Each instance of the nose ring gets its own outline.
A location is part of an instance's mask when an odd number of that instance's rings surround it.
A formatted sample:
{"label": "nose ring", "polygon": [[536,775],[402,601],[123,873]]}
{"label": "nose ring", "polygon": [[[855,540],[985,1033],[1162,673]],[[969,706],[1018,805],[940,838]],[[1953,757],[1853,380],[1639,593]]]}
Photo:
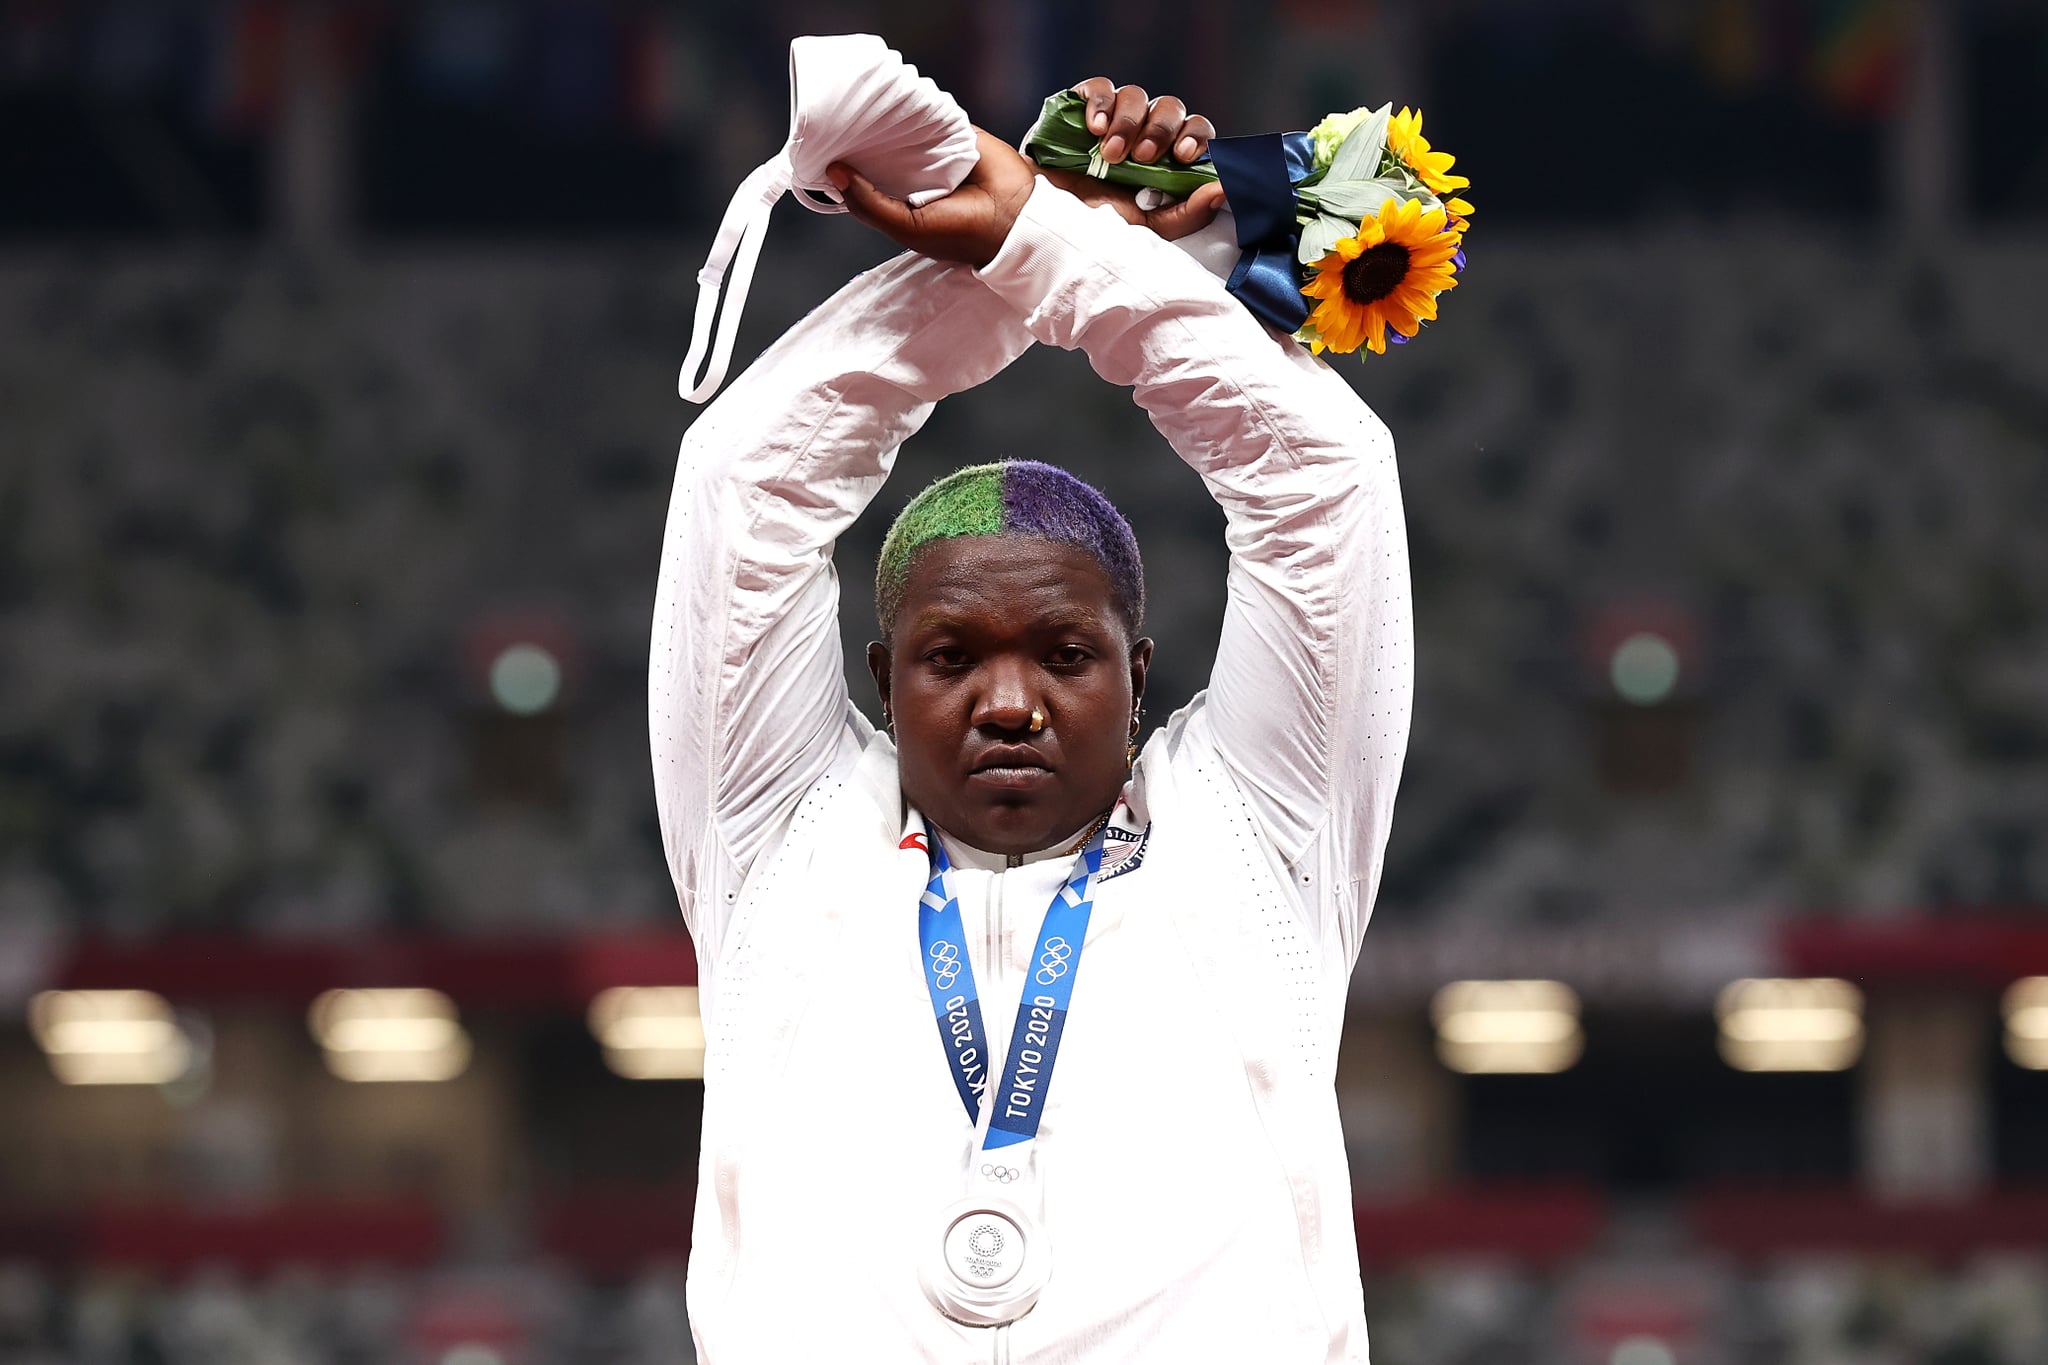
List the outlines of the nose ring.
{"label": "nose ring", "polygon": [[1039,709],[1034,707],[1030,715],[1029,732],[1034,734],[1041,731],[1045,723],[1045,717]]}

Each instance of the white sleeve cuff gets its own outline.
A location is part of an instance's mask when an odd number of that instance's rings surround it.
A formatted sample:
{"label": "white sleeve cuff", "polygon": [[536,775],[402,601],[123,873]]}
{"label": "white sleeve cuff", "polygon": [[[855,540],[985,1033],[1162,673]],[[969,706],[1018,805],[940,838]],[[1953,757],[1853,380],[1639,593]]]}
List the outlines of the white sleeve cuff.
{"label": "white sleeve cuff", "polygon": [[[1038,175],[1032,190],[997,255],[976,273],[985,285],[1027,316],[1037,309],[1059,285],[1099,264],[1116,239],[1100,235],[1130,230],[1130,225],[1109,205],[1090,206]],[[1104,245],[1091,251],[1086,244],[1092,239]]]}

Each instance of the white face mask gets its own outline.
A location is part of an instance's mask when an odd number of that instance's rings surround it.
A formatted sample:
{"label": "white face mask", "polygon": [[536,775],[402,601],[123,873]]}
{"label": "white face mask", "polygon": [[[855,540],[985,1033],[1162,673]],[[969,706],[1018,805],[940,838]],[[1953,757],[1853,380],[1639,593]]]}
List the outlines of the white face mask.
{"label": "white face mask", "polygon": [[[873,34],[798,37],[791,44],[791,130],[783,149],[747,177],[731,200],[699,280],[700,292],[690,348],[679,379],[679,392],[690,402],[708,401],[724,379],[770,212],[785,191],[816,213],[844,213],[846,208],[825,174],[834,161],[852,165],[884,192],[918,207],[947,194],[957,187],[978,161],[974,133],[961,106]],[[713,349],[711,342],[721,283],[738,256]],[[710,365],[701,383],[692,380],[710,350]]]}

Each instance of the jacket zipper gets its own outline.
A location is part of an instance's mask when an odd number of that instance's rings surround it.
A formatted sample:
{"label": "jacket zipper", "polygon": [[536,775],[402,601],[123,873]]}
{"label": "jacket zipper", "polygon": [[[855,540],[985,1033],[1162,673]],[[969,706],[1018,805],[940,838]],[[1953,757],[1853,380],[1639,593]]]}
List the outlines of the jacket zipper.
{"label": "jacket zipper", "polygon": [[[1000,985],[1003,967],[1004,917],[1007,868],[992,873],[987,917],[987,955],[990,1002],[1001,998]],[[995,1036],[1002,1010],[984,1007],[984,1024],[988,1031],[990,1052],[987,1067],[989,1089],[992,1097],[1008,1041]]]}
{"label": "jacket zipper", "polygon": [[[981,992],[984,998],[984,1026],[988,1032],[987,1103],[993,1105],[1002,1059],[1006,1056],[1007,1039],[999,1040],[996,1035],[1002,1010],[986,1006],[999,996],[1003,959],[1003,927],[1007,872],[1022,860],[1006,858],[1005,866],[992,872],[985,913],[985,955],[987,986]],[[990,1328],[990,1365],[1008,1365],[1009,1349],[1007,1324]]]}

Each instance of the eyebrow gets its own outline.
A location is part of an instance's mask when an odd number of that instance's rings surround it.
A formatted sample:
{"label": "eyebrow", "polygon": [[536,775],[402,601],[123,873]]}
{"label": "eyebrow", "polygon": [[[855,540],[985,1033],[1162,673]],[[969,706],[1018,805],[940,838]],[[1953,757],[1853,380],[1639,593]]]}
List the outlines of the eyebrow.
{"label": "eyebrow", "polygon": [[[1047,631],[1076,630],[1094,632],[1107,632],[1113,629],[1114,615],[1106,618],[1082,611],[1065,610],[1046,614],[1025,622],[1030,627]],[[955,628],[959,625],[959,618],[939,608],[926,608],[911,622],[910,629],[914,633]]]}
{"label": "eyebrow", "polygon": [[1104,618],[1081,612],[1060,612],[1041,617],[1031,624],[1047,630],[1105,630],[1114,617]]}

